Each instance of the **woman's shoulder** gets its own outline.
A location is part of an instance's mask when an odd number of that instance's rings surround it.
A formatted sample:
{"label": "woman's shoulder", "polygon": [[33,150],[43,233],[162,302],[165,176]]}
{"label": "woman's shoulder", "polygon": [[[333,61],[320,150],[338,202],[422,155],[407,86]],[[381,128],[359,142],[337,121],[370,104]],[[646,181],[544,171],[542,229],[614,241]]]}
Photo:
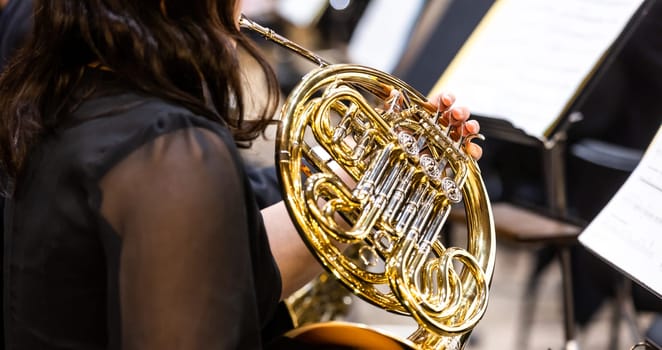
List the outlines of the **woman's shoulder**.
{"label": "woman's shoulder", "polygon": [[184,107],[155,97],[145,96],[134,93],[125,93],[119,95],[98,97],[90,99],[81,104],[72,114],[72,120],[77,122],[56,131],[53,141],[55,147],[61,147],[70,160],[84,167],[84,171],[92,171],[92,176],[99,178],[114,165],[134,151],[162,136],[182,134],[174,132],[186,129],[205,129],[229,147],[233,142],[229,130],[221,124],[198,115]]}
{"label": "woman's shoulder", "polygon": [[79,130],[88,133],[93,132],[95,128],[101,128],[100,133],[109,131],[120,132],[138,128],[154,128],[155,133],[166,132],[186,126],[197,126],[221,130],[225,130],[220,123],[195,114],[190,110],[182,105],[152,96],[144,95],[134,92],[125,92],[95,97],[87,99],[76,107],[68,119],[70,123],[61,127],[64,132],[75,132]]}

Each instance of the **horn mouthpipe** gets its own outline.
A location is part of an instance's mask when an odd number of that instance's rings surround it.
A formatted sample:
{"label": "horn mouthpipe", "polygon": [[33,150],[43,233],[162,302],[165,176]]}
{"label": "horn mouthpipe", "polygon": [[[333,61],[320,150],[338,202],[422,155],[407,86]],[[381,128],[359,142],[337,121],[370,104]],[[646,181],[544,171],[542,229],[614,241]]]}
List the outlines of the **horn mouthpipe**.
{"label": "horn mouthpipe", "polygon": [[301,46],[278,34],[271,29],[263,26],[249,19],[244,15],[242,14],[239,19],[239,23],[240,27],[250,30],[260,35],[266,39],[293,51],[316,64],[320,67],[324,67],[330,65],[330,63],[311,51],[306,49]]}

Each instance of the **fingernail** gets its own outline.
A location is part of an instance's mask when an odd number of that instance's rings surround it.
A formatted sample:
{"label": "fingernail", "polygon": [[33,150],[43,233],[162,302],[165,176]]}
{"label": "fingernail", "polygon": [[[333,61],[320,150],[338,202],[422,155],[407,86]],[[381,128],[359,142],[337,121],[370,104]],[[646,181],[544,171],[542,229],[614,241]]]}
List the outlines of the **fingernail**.
{"label": "fingernail", "polygon": [[469,153],[471,157],[475,160],[479,160],[482,156],[483,152],[482,147],[472,143],[468,143],[467,146],[468,153]]}
{"label": "fingernail", "polygon": [[469,120],[465,123],[465,127],[467,131],[471,134],[477,134],[480,130],[480,124],[475,120]]}
{"label": "fingernail", "polygon": [[457,107],[452,110],[452,114],[454,119],[460,121],[465,120],[468,118],[469,112],[468,114],[468,109],[464,107]]}
{"label": "fingernail", "polygon": [[444,106],[449,107],[454,103],[455,99],[455,97],[451,94],[444,93],[441,97],[441,100],[444,105]]}

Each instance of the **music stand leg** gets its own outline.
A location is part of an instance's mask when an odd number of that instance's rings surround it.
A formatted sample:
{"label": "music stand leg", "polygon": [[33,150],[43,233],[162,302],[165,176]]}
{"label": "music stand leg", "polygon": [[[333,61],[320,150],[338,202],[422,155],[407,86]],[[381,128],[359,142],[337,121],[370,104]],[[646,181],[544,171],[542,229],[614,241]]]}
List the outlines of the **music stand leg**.
{"label": "music stand leg", "polygon": [[[554,141],[546,144],[543,150],[543,164],[546,171],[545,179],[547,196],[547,201],[552,214],[561,217],[567,216],[566,182],[565,179],[565,132],[558,132]],[[560,245],[559,250],[559,257],[561,268],[563,303],[563,308],[565,343],[564,350],[576,350],[580,348],[576,339],[576,328],[574,316],[574,301],[573,297],[570,246],[565,245]]]}
{"label": "music stand leg", "polygon": [[580,348],[576,340],[576,332],[574,314],[574,297],[573,299],[570,249],[568,246],[562,246],[559,251],[559,255],[561,266],[562,288],[563,298],[565,346],[564,350],[576,350]]}

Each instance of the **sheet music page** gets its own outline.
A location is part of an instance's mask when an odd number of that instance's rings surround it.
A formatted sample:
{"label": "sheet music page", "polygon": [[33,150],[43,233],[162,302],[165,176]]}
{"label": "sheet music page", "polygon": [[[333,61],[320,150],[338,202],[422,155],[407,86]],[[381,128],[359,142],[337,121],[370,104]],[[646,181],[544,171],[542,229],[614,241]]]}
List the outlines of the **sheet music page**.
{"label": "sheet music page", "polygon": [[662,126],[639,164],[624,184],[607,205],[578,238],[582,244],[654,292],[662,298]]}
{"label": "sheet music page", "polygon": [[431,92],[450,91],[457,95],[459,103],[469,107],[474,114],[507,120],[530,135],[540,138],[552,127],[576,95],[609,48],[644,1],[634,0],[497,0],[455,58]]}

